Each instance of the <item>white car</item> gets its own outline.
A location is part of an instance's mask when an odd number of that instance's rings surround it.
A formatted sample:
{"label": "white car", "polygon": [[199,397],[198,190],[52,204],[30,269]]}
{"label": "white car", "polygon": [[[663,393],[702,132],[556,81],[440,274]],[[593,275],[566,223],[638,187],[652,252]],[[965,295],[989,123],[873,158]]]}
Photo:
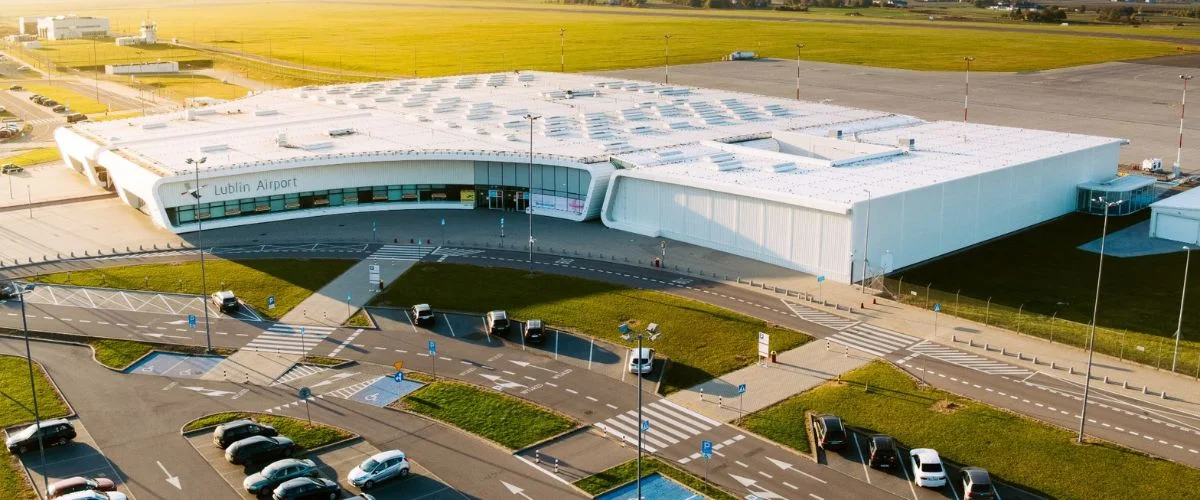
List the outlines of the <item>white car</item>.
{"label": "white car", "polygon": [[23,65],[19,67],[18,66],[17,71],[30,71],[33,69],[28,66]]}
{"label": "white car", "polygon": [[947,484],[947,476],[942,462],[936,450],[920,448],[911,450],[910,455],[914,483],[918,486],[933,488],[939,488]]}
{"label": "white car", "polygon": [[124,493],[116,492],[104,492],[93,490],[88,490],[69,494],[64,496],[58,497],[58,500],[127,500],[128,498]]}
{"label": "white car", "polygon": [[370,489],[380,483],[393,478],[404,478],[408,476],[410,471],[410,465],[404,452],[397,450],[392,450],[377,453],[349,472],[347,479],[351,484],[362,489]]}
{"label": "white car", "polygon": [[631,374],[635,374],[642,375],[651,373],[653,367],[654,357],[654,350],[650,348],[644,348],[640,349],[630,349],[628,357],[628,368]]}

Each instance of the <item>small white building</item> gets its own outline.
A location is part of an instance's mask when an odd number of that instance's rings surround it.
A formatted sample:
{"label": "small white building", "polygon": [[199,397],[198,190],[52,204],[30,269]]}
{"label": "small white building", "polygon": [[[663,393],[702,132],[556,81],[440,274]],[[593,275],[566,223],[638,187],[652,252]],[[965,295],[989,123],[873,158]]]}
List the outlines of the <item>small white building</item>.
{"label": "small white building", "polygon": [[124,64],[112,65],[105,65],[105,73],[111,75],[159,74],[170,73],[179,73],[179,63],[175,61],[159,61],[161,62]]}
{"label": "small white building", "polygon": [[131,36],[117,37],[114,43],[118,46],[152,45],[157,43],[157,39],[156,24],[148,20],[141,23],[139,36]]}
{"label": "small white building", "polygon": [[101,37],[108,36],[109,32],[109,22],[108,18],[70,15],[72,16],[58,16],[41,18],[37,19],[37,33],[39,38],[53,40],[60,40]]}
{"label": "small white building", "polygon": [[1150,224],[1150,236],[1190,244],[1200,244],[1200,189],[1194,188],[1179,194],[1158,201],[1150,205],[1152,212]]}

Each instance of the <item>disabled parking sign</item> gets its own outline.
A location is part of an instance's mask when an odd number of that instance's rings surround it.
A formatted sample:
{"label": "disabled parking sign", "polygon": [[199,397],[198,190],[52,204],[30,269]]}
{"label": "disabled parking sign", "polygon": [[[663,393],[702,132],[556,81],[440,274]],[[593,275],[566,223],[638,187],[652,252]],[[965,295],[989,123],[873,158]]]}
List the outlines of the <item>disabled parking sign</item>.
{"label": "disabled parking sign", "polygon": [[267,301],[268,309],[274,309],[276,304],[275,301],[275,297],[272,295],[267,298]]}
{"label": "disabled parking sign", "polygon": [[197,320],[195,315],[189,313],[188,318],[188,323],[191,328],[194,329],[196,328]]}
{"label": "disabled parking sign", "polygon": [[429,341],[428,342],[428,351],[431,356],[433,356],[437,354],[436,346],[436,342],[432,340],[431,340]]}
{"label": "disabled parking sign", "polygon": [[404,373],[402,372],[398,372],[393,376],[393,380],[396,382],[403,382],[404,380]]}

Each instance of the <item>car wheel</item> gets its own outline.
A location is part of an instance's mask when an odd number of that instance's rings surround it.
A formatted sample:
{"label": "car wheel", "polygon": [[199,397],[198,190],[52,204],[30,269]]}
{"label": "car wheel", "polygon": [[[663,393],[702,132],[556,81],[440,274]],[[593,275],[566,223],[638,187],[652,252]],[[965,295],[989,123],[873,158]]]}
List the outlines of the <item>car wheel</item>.
{"label": "car wheel", "polygon": [[338,493],[336,492],[331,492],[328,497],[331,500],[336,500],[338,496]]}
{"label": "car wheel", "polygon": [[375,486],[374,481],[368,480],[363,484],[362,488],[365,489],[371,489]]}
{"label": "car wheel", "polygon": [[409,476],[410,470],[407,468],[402,468],[399,473],[401,478],[405,478]]}
{"label": "car wheel", "polygon": [[57,441],[57,445],[62,446],[66,444],[68,440],[64,437],[60,437]]}

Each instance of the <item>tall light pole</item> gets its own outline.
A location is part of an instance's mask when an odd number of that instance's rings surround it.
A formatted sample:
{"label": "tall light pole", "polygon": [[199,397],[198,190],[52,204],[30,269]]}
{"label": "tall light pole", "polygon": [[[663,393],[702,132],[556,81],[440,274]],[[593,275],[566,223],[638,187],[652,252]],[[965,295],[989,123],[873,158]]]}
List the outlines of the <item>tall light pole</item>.
{"label": "tall light pole", "polygon": [[198,161],[191,158],[186,159],[186,162],[194,167],[195,175],[195,184],[194,189],[190,193],[195,200],[195,217],[197,224],[197,237],[200,256],[201,274],[201,302],[204,315],[204,326],[206,338],[206,353],[212,353],[210,322],[207,302],[206,279],[206,274],[203,239],[202,238],[202,219],[200,211],[201,188],[199,174],[199,166],[206,162],[206,157],[201,157]]}
{"label": "tall light pole", "polygon": [[1178,76],[1183,82],[1183,93],[1181,99],[1180,126],[1179,130],[1177,156],[1175,164],[1177,166],[1181,169],[1181,156],[1183,139],[1184,121],[1186,105],[1187,84],[1189,80],[1193,78],[1193,75],[1182,74]]}
{"label": "tall light pole", "polygon": [[528,242],[529,246],[528,261],[529,271],[532,275],[533,269],[532,253],[535,241],[533,235],[532,226],[533,204],[532,206],[533,148],[534,126],[534,121],[542,117],[538,115],[528,114],[524,118],[529,120],[530,142],[528,169],[529,171],[529,180],[527,188],[526,203],[526,211],[528,215],[529,237]]}
{"label": "tall light pole", "polygon": [[664,37],[665,57],[664,70],[664,83],[669,85],[669,41],[672,35],[670,34],[665,34]]}
{"label": "tall light pole", "polygon": [[[17,292],[20,298],[22,322],[31,390],[33,407],[35,418],[35,427],[37,430],[39,451],[41,467],[44,472],[45,469],[45,459],[43,437],[41,430],[40,413],[38,402],[32,360],[26,311],[26,300],[25,295],[33,291],[36,285],[32,284],[26,284]],[[48,479],[47,475],[43,473],[44,486],[43,491],[48,492]]]}
{"label": "tall light pole", "polygon": [[871,204],[871,194],[869,190],[864,190],[867,194],[867,210],[864,237],[863,262],[862,293],[865,294],[865,288],[869,267],[869,260],[867,256],[869,238],[870,218],[871,212],[870,208]]}
{"label": "tall light pole", "polygon": [[[641,373],[644,359],[640,358],[643,347],[643,338],[648,336],[651,341],[655,340],[661,335],[658,331],[659,325],[651,322],[647,327],[645,333],[636,333],[624,323],[618,327],[622,339],[627,341],[636,337],[638,347],[634,354],[639,357],[639,368],[637,393],[638,397],[637,408],[637,430],[638,434],[637,445],[637,499],[642,499],[641,482],[641,463],[643,447],[643,431],[642,400],[643,396],[642,385],[643,373]],[[652,365],[649,370],[654,370]]]}
{"label": "tall light pole", "polygon": [[1190,247],[1184,245],[1183,249],[1186,251],[1185,266],[1183,274],[1183,283],[1181,295],[1180,310],[1175,337],[1175,345],[1172,363],[1172,372],[1175,372],[1177,364],[1181,334],[1182,321],[1183,317],[1189,265],[1190,265]]}
{"label": "tall light pole", "polygon": [[560,28],[560,73],[565,73],[565,28]]}
{"label": "tall light pole", "polygon": [[1076,441],[1082,445],[1084,437],[1084,429],[1086,422],[1086,412],[1089,394],[1094,351],[1094,341],[1096,329],[1096,323],[1100,291],[1108,216],[1111,208],[1121,204],[1123,200],[1108,202],[1101,197],[1092,200],[1092,203],[1098,203],[1104,205],[1104,218],[1100,249],[1100,259],[1098,269],[1093,311],[1088,342],[1088,361],[1086,373],[1078,437]]}
{"label": "tall light pole", "polygon": [[966,56],[964,60],[966,64],[964,95],[963,118],[964,123],[968,121],[969,90],[969,80],[970,66],[971,62],[975,60],[975,58],[971,56]]}
{"label": "tall light pole", "polygon": [[801,50],[805,45],[801,43],[796,43],[797,52],[796,65],[796,82],[795,97],[798,101],[800,98],[801,74],[800,62],[801,64]]}

